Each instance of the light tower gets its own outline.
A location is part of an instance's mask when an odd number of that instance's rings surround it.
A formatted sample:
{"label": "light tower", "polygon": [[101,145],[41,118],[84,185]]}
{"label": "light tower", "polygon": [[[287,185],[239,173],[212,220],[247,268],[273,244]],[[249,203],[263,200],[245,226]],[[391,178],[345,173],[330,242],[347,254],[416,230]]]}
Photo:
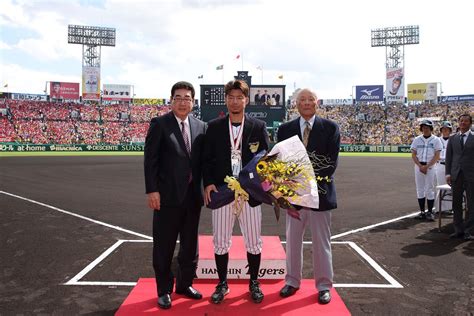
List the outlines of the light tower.
{"label": "light tower", "polygon": [[403,80],[404,76],[405,60],[405,45],[419,44],[419,26],[411,26],[391,27],[371,30],[371,47],[379,47],[384,46],[386,50],[386,102],[404,102],[405,94],[404,87],[405,85]]}
{"label": "light tower", "polygon": [[101,51],[101,46],[115,46],[116,34],[115,28],[72,25],[68,25],[68,44],[83,44],[82,55],[82,94],[84,100],[100,100],[100,81]]}

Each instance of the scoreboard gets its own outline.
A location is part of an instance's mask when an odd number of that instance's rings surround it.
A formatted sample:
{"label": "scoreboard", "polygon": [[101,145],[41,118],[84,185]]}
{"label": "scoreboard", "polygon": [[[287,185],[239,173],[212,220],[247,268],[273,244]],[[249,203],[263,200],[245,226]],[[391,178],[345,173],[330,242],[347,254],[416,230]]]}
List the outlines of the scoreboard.
{"label": "scoreboard", "polygon": [[201,85],[201,107],[210,106],[225,106],[225,100],[224,85]]}
{"label": "scoreboard", "polygon": [[[250,103],[245,107],[245,113],[252,117],[257,118],[266,122],[267,126],[272,127],[275,122],[280,122],[284,121],[286,113],[285,108],[285,85],[251,85],[251,76],[248,76],[248,71],[238,71],[238,75],[233,78],[243,80],[248,84],[250,89],[249,94]],[[215,118],[227,115],[227,108],[225,104],[225,97],[224,84],[213,84],[211,85],[200,85],[200,101],[201,119],[207,122]]]}

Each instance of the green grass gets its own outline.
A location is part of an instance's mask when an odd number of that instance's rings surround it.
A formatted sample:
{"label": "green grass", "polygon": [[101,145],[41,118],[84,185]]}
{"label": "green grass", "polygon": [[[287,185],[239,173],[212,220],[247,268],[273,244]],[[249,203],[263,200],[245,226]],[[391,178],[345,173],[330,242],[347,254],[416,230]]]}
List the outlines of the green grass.
{"label": "green grass", "polygon": [[[0,152],[0,157],[30,157],[53,156],[143,156],[143,152]],[[362,153],[342,152],[339,156],[346,157],[411,157],[411,153]]]}

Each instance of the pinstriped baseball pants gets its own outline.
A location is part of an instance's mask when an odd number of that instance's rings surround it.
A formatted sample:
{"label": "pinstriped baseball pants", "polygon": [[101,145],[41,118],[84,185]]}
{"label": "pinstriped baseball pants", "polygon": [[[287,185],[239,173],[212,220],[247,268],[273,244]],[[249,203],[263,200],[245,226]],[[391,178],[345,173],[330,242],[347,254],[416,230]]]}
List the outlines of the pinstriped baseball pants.
{"label": "pinstriped baseball pants", "polygon": [[[232,243],[231,240],[233,228],[236,217],[233,210],[233,206],[235,202],[233,202],[225,206],[212,211],[213,241],[215,254],[222,255],[228,253]],[[261,206],[251,207],[248,203],[244,203],[243,209],[238,218],[241,231],[245,242],[245,246],[248,252],[255,255],[261,253],[262,246],[261,231],[261,221],[262,219]]]}

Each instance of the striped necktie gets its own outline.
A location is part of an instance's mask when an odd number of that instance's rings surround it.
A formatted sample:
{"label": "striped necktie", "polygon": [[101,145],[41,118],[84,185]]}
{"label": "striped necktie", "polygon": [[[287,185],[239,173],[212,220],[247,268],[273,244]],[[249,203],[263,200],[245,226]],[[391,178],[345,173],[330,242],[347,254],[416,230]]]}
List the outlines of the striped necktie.
{"label": "striped necktie", "polygon": [[[181,130],[186,149],[187,152],[189,157],[191,157],[191,147],[187,132],[186,131],[186,125],[183,120],[181,123],[182,127],[182,129]],[[191,183],[192,179],[192,172],[190,169],[188,179],[188,184]]]}
{"label": "striped necktie", "polygon": [[191,154],[191,148],[190,143],[187,132],[186,131],[186,126],[184,122],[184,121],[181,122],[182,128],[181,130],[182,134],[186,149],[189,155]]}
{"label": "striped necktie", "polygon": [[305,128],[303,134],[303,143],[305,147],[307,147],[309,139],[309,136],[311,131],[311,127],[309,122],[307,121],[305,121]]}

